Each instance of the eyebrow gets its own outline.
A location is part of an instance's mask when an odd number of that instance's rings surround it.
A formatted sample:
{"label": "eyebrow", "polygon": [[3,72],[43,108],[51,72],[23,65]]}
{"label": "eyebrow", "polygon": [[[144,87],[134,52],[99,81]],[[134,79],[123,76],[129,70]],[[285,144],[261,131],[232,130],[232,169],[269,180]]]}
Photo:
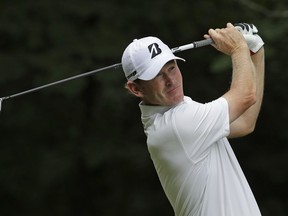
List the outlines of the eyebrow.
{"label": "eyebrow", "polygon": [[173,59],[169,61],[164,65],[173,64],[175,63],[175,60]]}
{"label": "eyebrow", "polygon": [[163,67],[171,65],[175,65],[176,63],[174,59],[169,61],[161,68],[162,69],[158,72],[160,73],[162,71]]}

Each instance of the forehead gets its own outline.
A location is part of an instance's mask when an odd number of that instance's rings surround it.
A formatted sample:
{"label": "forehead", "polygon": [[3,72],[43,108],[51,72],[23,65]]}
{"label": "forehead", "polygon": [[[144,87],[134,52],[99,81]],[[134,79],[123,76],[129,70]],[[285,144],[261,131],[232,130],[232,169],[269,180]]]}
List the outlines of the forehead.
{"label": "forehead", "polygon": [[171,60],[169,61],[165,64],[163,66],[159,72],[167,67],[172,66],[170,65],[175,65],[176,64],[176,60]]}
{"label": "forehead", "polygon": [[173,60],[168,61],[163,67],[168,66],[166,65],[176,64],[176,60],[173,59]]}

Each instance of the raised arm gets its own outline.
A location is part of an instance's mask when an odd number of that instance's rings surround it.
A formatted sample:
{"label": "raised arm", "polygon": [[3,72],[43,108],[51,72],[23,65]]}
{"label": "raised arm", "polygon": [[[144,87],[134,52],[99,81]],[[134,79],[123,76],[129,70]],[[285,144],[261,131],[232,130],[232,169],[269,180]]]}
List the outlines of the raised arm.
{"label": "raised arm", "polygon": [[247,110],[238,118],[230,124],[230,133],[229,138],[232,138],[244,136],[254,131],[261,106],[262,102],[264,87],[264,76],[265,66],[264,51],[264,47],[262,47],[257,53],[251,56],[252,61],[254,65],[256,73],[257,102]]}
{"label": "raised arm", "polygon": [[220,29],[210,29],[208,33],[214,42],[213,46],[220,51],[230,56],[231,56],[232,64],[233,68],[232,75],[232,80],[231,85],[229,91],[222,96],[227,100],[229,108],[229,114],[230,124],[240,117],[240,116],[254,104],[256,103],[256,74],[255,67],[250,56],[250,51],[243,35],[230,23],[228,23],[226,28]]}
{"label": "raised arm", "polygon": [[230,133],[229,138],[239,137],[244,136],[254,131],[259,114],[262,102],[264,87],[264,81],[265,61],[264,46],[263,48],[264,43],[262,39],[258,34],[258,29],[252,24],[242,23],[238,23],[234,25],[244,36],[248,46],[252,54],[251,59],[255,68],[256,76],[257,102],[247,110],[238,118],[230,124]]}

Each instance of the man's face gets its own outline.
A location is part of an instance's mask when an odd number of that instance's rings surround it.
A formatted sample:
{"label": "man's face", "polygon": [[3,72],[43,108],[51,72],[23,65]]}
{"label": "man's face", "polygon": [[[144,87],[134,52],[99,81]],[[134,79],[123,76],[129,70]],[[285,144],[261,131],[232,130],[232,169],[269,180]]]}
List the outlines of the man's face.
{"label": "man's face", "polygon": [[177,64],[176,60],[172,60],[167,63],[163,66],[161,70],[155,78],[149,81],[145,81],[141,80],[139,83],[142,94],[142,100],[144,104],[151,105],[172,106],[177,104],[183,100],[184,96],[182,82],[182,76]]}

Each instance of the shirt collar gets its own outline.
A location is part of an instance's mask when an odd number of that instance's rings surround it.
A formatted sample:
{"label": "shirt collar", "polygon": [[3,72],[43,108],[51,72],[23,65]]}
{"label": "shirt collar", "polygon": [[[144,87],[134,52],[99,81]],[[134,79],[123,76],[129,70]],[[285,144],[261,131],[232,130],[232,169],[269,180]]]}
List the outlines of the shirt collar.
{"label": "shirt collar", "polygon": [[184,97],[183,101],[176,105],[172,106],[158,106],[148,105],[144,105],[143,102],[140,102],[139,106],[141,111],[141,116],[142,122],[146,128],[149,121],[154,119],[157,113],[158,114],[163,114],[172,108],[187,103],[189,103],[193,100],[189,97],[185,96]]}

